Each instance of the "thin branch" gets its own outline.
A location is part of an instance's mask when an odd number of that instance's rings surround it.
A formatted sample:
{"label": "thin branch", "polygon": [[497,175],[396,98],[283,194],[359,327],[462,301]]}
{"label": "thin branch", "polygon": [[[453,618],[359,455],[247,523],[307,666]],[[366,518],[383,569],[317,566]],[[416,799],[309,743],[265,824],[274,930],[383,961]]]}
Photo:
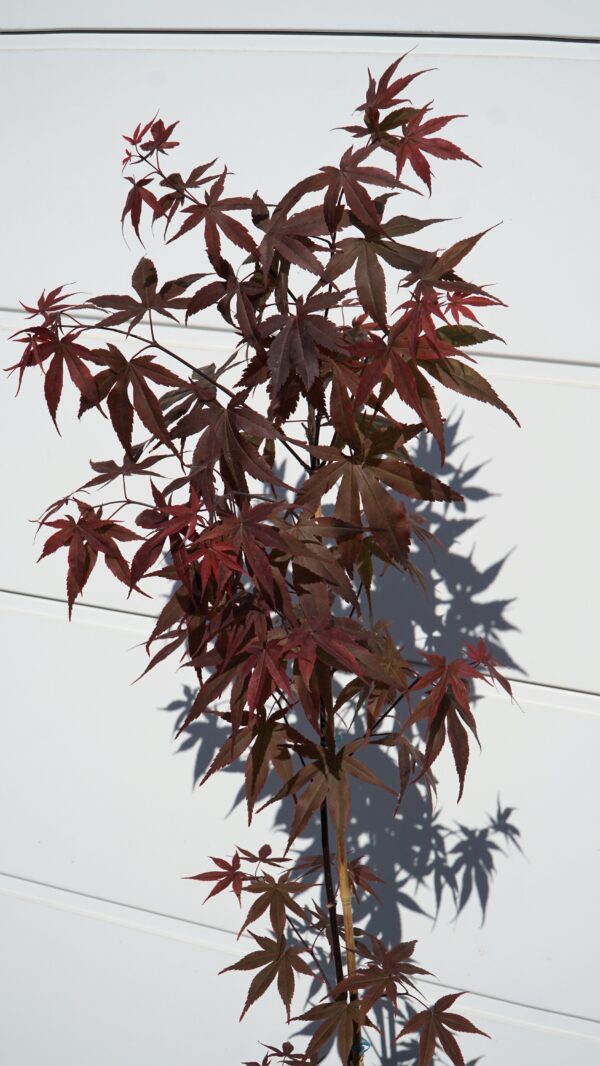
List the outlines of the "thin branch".
{"label": "thin branch", "polygon": [[317,954],[314,949],[314,946],[309,945],[289,913],[288,912],[287,917],[288,923],[311,956],[317,967],[320,973],[329,993],[331,994],[332,987],[322,966]]}
{"label": "thin branch", "polygon": [[377,730],[379,726],[385,719],[408,694],[414,687],[421,676],[417,675],[410,684],[378,718],[371,730],[371,734]]}

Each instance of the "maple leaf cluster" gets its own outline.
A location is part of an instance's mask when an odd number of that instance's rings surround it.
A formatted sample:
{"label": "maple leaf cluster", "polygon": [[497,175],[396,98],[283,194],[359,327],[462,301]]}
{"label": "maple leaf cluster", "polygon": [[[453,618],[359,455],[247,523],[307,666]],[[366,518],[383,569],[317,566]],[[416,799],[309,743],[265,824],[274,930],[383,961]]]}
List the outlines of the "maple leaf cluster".
{"label": "maple leaf cluster", "polygon": [[[412,449],[422,434],[433,437],[444,460],[444,423],[438,386],[512,414],[463,349],[497,337],[480,326],[475,312],[502,302],[457,272],[483,233],[431,251],[405,241],[440,221],[395,212],[395,203],[417,194],[405,181],[409,169],[431,191],[430,159],[470,160],[455,144],[436,135],[456,116],[433,117],[430,104],[416,108],[402,95],[419,74],[398,75],[399,59],[377,80],[370,75],[360,123],[346,128],[356,141],[338,160],[301,180],[276,203],[228,192],[230,173],[215,160],[195,166],[186,179],[170,165],[176,125],[155,117],[125,138],[126,199],[121,220],[141,239],[143,222],[163,228],[165,241],[188,240],[199,257],[199,271],[159,283],[156,266],[146,254],[134,268],[131,293],[102,293],[80,304],[59,286],[25,309],[34,321],[16,335],[23,353],[11,371],[41,370],[47,408],[56,426],[66,372],[79,397],[79,418],[94,413],[109,420],[123,456],[91,463],[95,477],[47,509],[39,524],[52,530],[41,557],[66,548],[68,609],[84,591],[99,555],[130,592],[146,593],[149,577],[165,580],[170,591],[148,639],[149,669],[175,653],[195,672],[199,687],[181,730],[203,716],[217,717],[227,733],[204,778],[242,763],[249,822],[257,805],[286,804],[292,819],[285,854],[238,849],[192,879],[209,884],[209,898],[226,891],[249,907],[240,932],[252,936],[256,946],[230,969],[254,972],[242,1014],[275,982],[289,1021],[298,977],[312,978],[312,1005],[300,1017],[314,1026],[306,1051],[268,1045],[262,1063],[314,1063],[333,1040],[343,1063],[359,1063],[363,1030],[373,1027],[373,1009],[382,1000],[394,1011],[420,1001],[415,979],[427,972],[413,961],[414,941],[389,946],[354,929],[351,898],[383,891],[382,880],[361,855],[345,854],[354,787],[391,792],[391,814],[409,786],[434,788],[433,765],[448,740],[463,793],[471,736],[478,740],[471,683],[477,681],[511,687],[482,639],[453,662],[432,652],[419,667],[416,654],[397,646],[390,625],[372,617],[372,588],[388,567],[419,578],[410,547],[427,533],[415,508],[421,500],[449,506],[462,500],[452,487],[415,464]],[[427,1066],[439,1046],[456,1066],[464,1062],[453,1032],[478,1032],[470,1022],[449,1010],[457,996],[448,996],[413,1014],[400,1035],[420,1033],[419,1066]],[[220,367],[190,364],[159,324],[185,325],[202,312],[222,318],[231,339],[231,354]],[[290,849],[314,821],[321,823],[322,854],[293,864]],[[398,763],[396,786],[376,775],[368,759],[372,744]],[[151,492],[142,502],[131,489],[132,478]],[[123,497],[90,503],[90,492],[106,493]],[[390,297],[392,280],[404,294],[397,308]],[[130,559],[121,552],[127,541],[137,541]]]}

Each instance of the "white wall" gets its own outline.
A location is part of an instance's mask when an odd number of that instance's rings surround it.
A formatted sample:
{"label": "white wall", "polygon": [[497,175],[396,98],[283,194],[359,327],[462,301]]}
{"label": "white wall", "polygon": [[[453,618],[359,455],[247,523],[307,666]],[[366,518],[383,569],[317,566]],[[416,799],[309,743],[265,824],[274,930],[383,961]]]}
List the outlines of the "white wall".
{"label": "white wall", "polygon": [[[444,987],[471,990],[466,1012],[495,1040],[466,1043],[467,1057],[485,1054],[485,1065],[592,1066],[600,1060],[600,1034],[594,971],[598,874],[596,754],[600,740],[600,699],[597,667],[598,501],[595,455],[600,369],[595,320],[598,232],[598,141],[588,116],[599,108],[597,45],[582,42],[286,35],[136,34],[5,35],[1,63],[5,160],[0,174],[5,252],[0,263],[0,329],[4,337],[18,326],[17,303],[58,282],[71,280],[87,291],[103,291],[120,273],[125,283],[138,254],[120,236],[119,135],[156,110],[180,118],[186,164],[221,154],[244,190],[258,186],[272,196],[336,152],[339,126],[363,91],[365,67],[378,68],[416,44],[415,64],[438,68],[422,86],[444,112],[470,112],[455,137],[484,167],[440,163],[431,211],[449,218],[447,240],[504,220],[472,256],[473,276],[494,282],[510,308],[487,319],[508,341],[485,354],[485,371],[524,423],[521,432],[494,410],[465,406],[453,465],[490,462],[471,482],[496,495],[470,502],[468,516],[478,519],[455,548],[455,595],[474,596],[482,617],[509,625],[501,638],[515,666],[517,707],[491,696],[481,703],[482,756],[475,756],[465,799],[457,811],[448,767],[442,773],[443,818],[481,827],[501,794],[521,832],[524,856],[499,857],[485,924],[471,903],[456,922],[444,908],[435,927],[418,914],[403,913],[404,933],[421,937],[421,958]],[[205,867],[206,854],[227,852],[246,832],[238,810],[216,827],[206,815],[232,794],[229,780],[193,792],[195,750],[172,747],[173,710],[188,678],[166,667],[135,686],[150,607],[140,597],[127,603],[99,570],[69,627],[66,616],[62,559],[36,566],[28,518],[87,477],[86,457],[107,458],[107,437],[100,423],[62,420],[63,438],[54,435],[37,382],[29,381],[15,402],[12,381],[1,386],[5,518],[0,535],[0,621],[5,659],[0,736],[1,855],[0,866],[0,1061],[16,1066],[163,1065],[180,1057],[235,1063],[258,1056],[257,1040],[279,1035],[266,1000],[239,1026],[232,1023],[244,982],[213,975],[236,955],[237,909],[227,901],[202,909],[198,887],[182,878]],[[304,4],[300,13],[272,5],[230,5],[218,15],[185,2],[168,16],[173,29],[255,28],[496,33],[591,37],[598,33],[597,4],[428,5],[417,26],[406,5]],[[165,6],[63,4],[0,4],[1,28],[163,28]],[[227,351],[227,334],[216,329],[189,331],[178,343],[206,361]],[[192,243],[155,252],[163,269],[187,270]],[[247,83],[266,107],[262,122],[249,123],[242,108]]]}

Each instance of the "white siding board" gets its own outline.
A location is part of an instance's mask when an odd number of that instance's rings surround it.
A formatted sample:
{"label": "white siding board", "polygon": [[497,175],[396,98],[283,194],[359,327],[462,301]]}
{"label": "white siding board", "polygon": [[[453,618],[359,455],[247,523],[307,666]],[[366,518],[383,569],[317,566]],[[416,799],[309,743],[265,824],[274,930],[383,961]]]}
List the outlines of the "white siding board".
{"label": "white siding board", "polygon": [[26,6],[16,0],[3,0],[0,10],[0,27],[10,29],[23,29],[76,27],[80,28],[199,29],[281,29],[307,31],[379,31],[390,32],[523,34],[600,35],[600,18],[595,0],[576,0],[567,7],[559,0],[531,0],[525,5],[508,0],[501,6],[482,4],[476,0],[457,0],[450,6],[440,0],[432,0],[426,5],[377,0],[366,5],[360,0],[349,0],[344,4],[306,0],[299,6],[282,5],[274,0],[259,0],[250,7],[241,0],[232,0],[226,5],[219,6],[194,0],[180,0],[176,8],[166,9],[159,0],[130,0],[126,8],[115,0],[105,0],[101,8],[86,0],[61,0],[50,7],[42,0],[30,0]]}
{"label": "white siding board", "polygon": [[[209,945],[176,922],[150,924],[146,915],[122,917],[118,908],[91,909],[84,900],[61,899],[59,893],[34,893],[22,886],[0,882],[0,933],[4,962],[0,975],[0,1024],[3,1053],[10,1062],[46,1066],[105,1066],[161,1066],[175,1058],[193,1061],[197,1057],[232,1063],[258,1053],[258,1041],[283,1039],[287,1035],[269,994],[253,1007],[241,1025],[232,1024],[232,1012],[245,998],[245,974],[230,973],[217,978],[217,971],[228,964],[240,945]],[[596,1066],[600,1052],[599,1026],[592,1023],[469,995],[462,1008],[493,1040],[467,1035],[462,1042],[468,1060],[484,1054],[486,1066],[505,1066],[506,1062],[536,1066],[564,1066],[565,1061],[576,1061],[578,1066]],[[430,985],[424,992],[432,999],[455,989]],[[303,1000],[300,992],[296,1001],[299,1010]],[[335,1054],[326,1061],[333,1066]]]}
{"label": "white siding board", "polygon": [[[26,47],[9,39],[2,63],[1,86],[7,105],[4,134],[9,144],[27,144],[26,153],[15,149],[0,179],[2,201],[12,206],[4,224],[11,255],[0,264],[0,306],[13,307],[59,281],[72,280],[86,293],[126,284],[140,251],[132,235],[129,250],[121,239],[119,222],[125,191],[119,172],[121,134],[155,112],[181,119],[181,169],[217,155],[235,172],[231,187],[246,192],[258,187],[269,200],[334,156],[348,140],[331,129],[351,119],[352,109],[363,95],[367,65],[379,71],[400,51],[396,43],[363,39],[346,43],[300,42],[185,38],[182,47],[167,38],[151,37],[137,47],[124,47],[121,37],[96,45]],[[434,99],[442,113],[469,113],[469,118],[456,123],[452,136],[484,165],[482,170],[468,163],[440,163],[433,168],[439,178],[431,201],[407,194],[403,210],[456,220],[429,232],[422,242],[430,248],[504,222],[481,242],[469,260],[469,275],[492,284],[510,307],[486,315],[486,322],[507,339],[508,350],[518,355],[598,363],[595,323],[595,251],[600,237],[597,186],[599,141],[589,136],[584,117],[600,98],[596,49],[555,46],[553,58],[529,44],[524,55],[510,53],[513,46],[494,43],[494,54],[487,54],[477,41],[461,55],[449,54],[447,41],[444,50],[423,42],[408,62],[412,68],[438,67],[415,86],[415,99]],[[187,238],[163,250],[148,237],[148,249],[156,254],[160,274],[198,269],[199,239]],[[239,85],[250,85],[259,112],[255,122],[240,114]],[[44,84],[44,115],[60,115],[62,137],[57,146],[54,123],[40,119],[39,84]],[[568,151],[557,161],[558,130],[568,130]],[[32,152],[45,163],[42,180],[39,167],[23,164]]]}
{"label": "white siding board", "polygon": [[[5,821],[1,851],[3,872],[237,931],[240,910],[233,898],[202,907],[208,889],[183,879],[211,866],[206,856],[234,850],[243,837],[260,846],[273,825],[270,811],[257,819],[248,835],[244,805],[230,812],[239,783],[219,774],[201,790],[194,790],[194,762],[198,749],[173,757],[180,745],[172,742],[176,715],[164,709],[182,698],[184,685],[192,683],[191,671],[176,672],[176,661],[131,684],[146,666],[142,644],[148,630],[144,621],[86,609],[69,628],[60,605],[36,602],[12,597],[1,618],[13,665],[4,680],[3,724],[5,775],[0,788],[5,809],[19,809],[18,826]],[[33,655],[36,669],[27,671],[27,657]],[[225,813],[223,819],[211,817],[214,810]]]}
{"label": "white siding board", "polygon": [[[455,396],[439,388],[450,426],[458,425],[455,448],[449,451],[447,467],[435,471],[456,484],[450,470],[484,467],[465,486],[467,501],[464,512],[452,506],[445,511],[450,522],[461,515],[474,524],[449,545],[449,551],[434,549],[440,574],[455,575],[441,595],[451,601],[450,619],[455,619],[458,633],[479,623],[482,635],[496,636],[508,657],[527,679],[551,685],[599,693],[600,681],[595,650],[597,635],[596,599],[600,585],[600,565],[595,547],[600,516],[600,494],[597,487],[595,429],[600,400],[600,373],[594,368],[555,366],[536,362],[499,360],[483,355],[477,365],[521,421],[520,429],[507,417],[485,404]],[[378,607],[383,615],[401,620],[406,608],[398,598],[403,579],[387,573]],[[423,609],[423,599],[416,588],[403,584],[417,618]],[[433,443],[423,462],[430,470],[438,457]],[[508,627],[494,634],[495,619],[499,617]],[[481,499],[469,499],[470,488],[482,490]],[[576,537],[577,551],[569,552],[570,535]],[[494,611],[493,602],[507,603]],[[463,610],[458,618],[452,605]],[[422,552],[426,564],[430,553]]]}
{"label": "white siding board", "polygon": [[258,1040],[267,1034],[282,1040],[285,1030],[280,1018],[265,999],[241,1026],[235,1022],[237,1006],[241,1012],[245,994],[245,974],[227,974],[215,981],[218,970],[234,961],[233,956],[170,937],[149,935],[141,929],[104,920],[93,920],[76,912],[0,896],[0,928],[4,962],[0,977],[0,1023],[2,1052],[6,1062],[35,1066],[81,1066],[163,1066],[167,1062],[203,1060],[235,1063],[258,1053]]}
{"label": "white siding board", "polygon": [[[3,873],[226,930],[237,930],[240,912],[232,897],[202,907],[205,889],[181,878],[208,868],[207,855],[231,853],[237,844],[272,839],[270,811],[258,818],[248,839],[243,806],[231,810],[241,777],[218,775],[205,789],[192,792],[194,750],[174,758],[170,740],[175,714],[164,714],[166,705],[181,698],[183,679],[166,666],[132,688],[127,684],[139,670],[142,652],[127,650],[142,639],[143,623],[133,620],[118,624],[108,612],[83,611],[69,628],[57,604],[13,605],[5,596],[1,620],[6,662],[0,753],[2,809],[19,811],[18,821],[4,820],[1,845]],[[443,983],[549,1010],[597,1018],[596,991],[588,977],[599,945],[593,923],[598,875],[596,812],[600,798],[594,768],[600,737],[600,700],[521,684],[515,686],[518,706],[490,692],[476,708],[484,754],[474,751],[466,795],[459,809],[453,805],[456,783],[449,759],[440,762],[440,793],[445,825],[457,819],[476,829],[495,809],[499,789],[503,805],[518,808],[513,820],[520,829],[524,855],[498,856],[486,922],[481,928],[475,896],[455,924],[452,908],[444,908],[435,927],[411,912],[403,911],[402,937],[420,937],[420,959]],[[431,899],[420,890],[415,898],[429,911]],[[225,821],[213,820],[211,811],[228,810]],[[392,815],[383,802],[381,818]],[[360,818],[360,795],[354,805]]]}
{"label": "white siding board", "polygon": [[[511,705],[501,693],[487,692],[475,709],[483,752],[473,747],[464,798],[456,805],[457,781],[451,758],[445,752],[436,766],[444,825],[484,826],[483,812],[493,814],[498,796],[502,805],[516,808],[512,820],[520,830],[523,855],[510,848],[507,858],[497,853],[485,922],[473,897],[457,921],[448,896],[434,927],[425,920],[405,912],[406,928],[419,939],[420,956],[441,982],[547,1009],[600,1019],[596,990],[591,976],[600,938],[595,913],[599,877],[597,812],[600,802],[600,790],[594,768],[600,743],[600,699],[517,684],[515,690],[516,703]],[[427,910],[427,895],[421,901]]]}

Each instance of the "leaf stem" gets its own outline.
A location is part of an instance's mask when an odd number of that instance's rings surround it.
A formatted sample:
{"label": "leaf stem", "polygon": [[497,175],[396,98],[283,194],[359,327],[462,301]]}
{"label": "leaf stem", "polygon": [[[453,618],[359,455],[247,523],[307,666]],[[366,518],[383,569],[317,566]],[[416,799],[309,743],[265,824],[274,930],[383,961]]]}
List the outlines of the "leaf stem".
{"label": "leaf stem", "polygon": [[213,386],[228,395],[231,399],[235,398],[235,393],[230,389],[207,374],[165,346],[155,339],[148,342],[148,337],[143,337],[135,333],[124,330],[114,326],[105,326],[100,322],[84,327],[86,329],[94,329],[103,330],[115,333],[141,341],[159,350],[175,359],[193,373],[204,379]]}

